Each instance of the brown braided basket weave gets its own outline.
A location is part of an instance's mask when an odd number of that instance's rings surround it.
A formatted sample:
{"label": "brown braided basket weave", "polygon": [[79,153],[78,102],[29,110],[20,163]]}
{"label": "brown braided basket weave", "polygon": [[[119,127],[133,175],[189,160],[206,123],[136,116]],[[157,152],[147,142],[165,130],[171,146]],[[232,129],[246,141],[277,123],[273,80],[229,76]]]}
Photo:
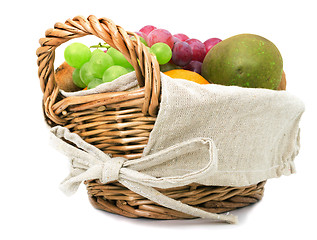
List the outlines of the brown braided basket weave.
{"label": "brown braided basket weave", "polygon": [[[93,15],[86,18],[78,16],[72,19],[68,19],[65,23],[56,23],[53,29],[48,29],[45,34],[45,38],[40,39],[40,46],[37,51],[39,69],[38,73],[43,94],[43,108],[46,121],[51,126],[61,125],[78,134],[82,139],[114,157],[123,157],[127,159],[133,159],[140,158],[148,140],[151,131],[154,125],[159,108],[160,96],[160,67],[154,56],[150,54],[145,46],[140,42],[138,36],[131,40],[130,36],[137,36],[132,32],[127,32],[107,18],[97,18]],[[95,94],[86,96],[65,97],[61,95],[55,80],[54,64],[55,50],[59,45],[72,39],[93,34],[121,52],[134,67],[140,88],[131,91]],[[96,208],[133,218],[140,217],[159,219],[175,219],[194,218],[189,215],[163,207],[129,190],[117,182],[102,184],[97,180],[85,181],[91,204]],[[157,190],[169,197],[212,213],[222,213],[253,204],[262,198],[265,182],[246,187],[206,186],[195,184],[181,187]]]}

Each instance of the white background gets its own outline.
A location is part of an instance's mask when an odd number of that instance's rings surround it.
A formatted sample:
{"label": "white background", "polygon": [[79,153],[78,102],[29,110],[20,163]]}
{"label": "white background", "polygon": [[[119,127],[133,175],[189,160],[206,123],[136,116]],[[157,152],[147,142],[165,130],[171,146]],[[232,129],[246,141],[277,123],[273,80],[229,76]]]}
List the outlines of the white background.
{"label": "white background", "polygon": [[[313,0],[289,1],[268,0],[264,1],[185,1],[105,1],[43,1],[8,1],[0,8],[1,26],[1,92],[0,96],[1,112],[1,153],[0,182],[1,186],[0,211],[1,224],[0,239],[163,239],[238,239],[297,239],[305,236],[309,239],[316,239],[316,219],[317,211],[315,194],[317,161],[316,156],[316,82],[317,56],[316,43],[316,8]],[[239,33],[252,33],[264,36],[277,45],[284,59],[284,69],[287,75],[288,91],[296,95],[305,102],[306,109],[301,122],[301,150],[296,160],[297,173],[292,176],[269,180],[266,186],[263,200],[254,206],[232,212],[239,216],[240,223],[236,225],[213,223],[204,220],[165,221],[130,219],[96,210],[89,204],[84,186],[72,197],[67,197],[58,189],[58,185],[68,173],[68,160],[49,145],[49,134],[43,119],[41,105],[42,94],[37,75],[37,68],[35,51],[39,47],[38,39],[44,36],[45,30],[52,27],[55,22],[62,22],[77,15],[87,16],[91,14],[112,19],[127,30],[136,31],[148,24],[167,29],[174,34],[181,32],[204,41],[211,37],[226,38]],[[62,60],[62,51],[57,49],[56,68]],[[99,39],[93,38],[91,44],[98,43]]]}

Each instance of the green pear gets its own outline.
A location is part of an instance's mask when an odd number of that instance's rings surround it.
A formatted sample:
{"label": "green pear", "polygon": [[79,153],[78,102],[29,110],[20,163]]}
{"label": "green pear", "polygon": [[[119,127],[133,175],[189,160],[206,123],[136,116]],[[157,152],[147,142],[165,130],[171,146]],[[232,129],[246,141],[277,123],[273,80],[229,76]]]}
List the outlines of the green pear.
{"label": "green pear", "polygon": [[260,36],[252,34],[240,34],[224,40],[213,47],[207,54],[202,65],[202,76],[212,83],[224,85],[233,85],[252,88],[258,88],[277,89],[281,80],[283,71],[283,59],[277,47],[270,41]]}

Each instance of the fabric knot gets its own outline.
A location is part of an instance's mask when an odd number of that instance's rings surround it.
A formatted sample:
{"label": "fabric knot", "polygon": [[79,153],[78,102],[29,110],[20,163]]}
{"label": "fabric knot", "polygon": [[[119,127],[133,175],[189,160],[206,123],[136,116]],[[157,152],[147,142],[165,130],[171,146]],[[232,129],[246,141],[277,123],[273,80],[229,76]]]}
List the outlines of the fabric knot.
{"label": "fabric knot", "polygon": [[122,169],[123,164],[126,160],[125,158],[119,157],[114,157],[116,158],[111,158],[111,159],[104,162],[103,165],[102,175],[101,180],[100,178],[101,183],[105,184],[110,182],[115,181],[119,179],[119,174],[121,167]]}
{"label": "fabric knot", "polygon": [[[130,160],[120,157],[113,158],[92,145],[84,141],[79,135],[70,132],[67,128],[57,126],[51,129],[52,134],[52,140],[57,149],[63,152],[70,158],[72,167],[69,175],[61,184],[61,189],[68,195],[75,193],[82,181],[99,179],[102,184],[117,181],[132,191],[162,206],[194,216],[198,217],[224,221],[230,223],[237,223],[236,217],[231,215],[220,215],[212,213],[190,206],[179,201],[166,196],[154,188],[164,189],[183,186],[196,182],[208,175],[213,174],[217,169],[217,165],[218,159],[216,146],[213,140],[209,138],[194,138],[187,141],[176,144],[153,154],[136,159]],[[199,168],[183,174],[177,175],[157,177],[144,173],[143,170],[162,165],[180,158],[187,153],[194,153],[199,150],[203,157],[205,164]],[[74,143],[77,147],[73,146],[69,142]],[[175,161],[176,164],[181,161]],[[176,165],[176,168],[181,167]]]}

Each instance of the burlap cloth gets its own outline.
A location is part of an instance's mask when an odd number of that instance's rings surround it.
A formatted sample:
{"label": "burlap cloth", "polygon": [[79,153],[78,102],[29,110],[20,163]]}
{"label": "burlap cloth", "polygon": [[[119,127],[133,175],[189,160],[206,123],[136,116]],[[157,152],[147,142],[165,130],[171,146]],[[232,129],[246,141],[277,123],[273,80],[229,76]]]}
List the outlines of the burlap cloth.
{"label": "burlap cloth", "polygon": [[[96,148],[80,139],[78,135],[70,133],[66,128],[56,127],[51,130],[55,146],[69,156],[72,166],[71,174],[62,182],[62,189],[67,193],[74,193],[82,181],[92,179],[99,179],[104,183],[117,180],[131,190],[167,207],[193,215],[206,218],[217,219],[233,223],[237,221],[234,216],[220,215],[208,213],[171,199],[155,191],[152,187],[167,188],[180,186],[195,182],[205,185],[234,186],[238,187],[252,185],[268,179],[291,174],[295,172],[294,159],[299,152],[300,144],[300,135],[299,122],[304,110],[303,102],[287,91],[278,91],[263,89],[255,89],[232,86],[224,86],[212,84],[202,85],[182,79],[172,79],[161,73],[162,91],[160,109],[148,143],[144,150],[143,157],[135,160],[128,160],[120,158],[111,158]],[[130,73],[110,83],[101,85],[95,89],[73,93],[62,93],[67,96],[91,94],[95,92],[114,91],[122,91],[136,87],[137,83],[135,73]],[[74,143],[80,148],[73,147],[62,140],[62,137]]]}
{"label": "burlap cloth", "polygon": [[[148,143],[144,151],[144,155],[154,153],[169,146],[197,137],[212,138],[218,150],[218,167],[215,173],[197,181],[206,185],[233,186],[243,186],[255,184],[266,179],[288,175],[295,172],[294,159],[299,151],[300,145],[299,122],[304,109],[303,102],[287,91],[278,91],[263,89],[254,89],[231,86],[224,86],[212,84],[208,85],[201,85],[185,80],[171,79],[166,76],[162,75],[162,95],[159,113]],[[160,168],[163,172],[158,172],[156,168],[148,169],[147,173],[158,176],[179,173],[201,167],[204,161],[198,152],[195,156],[189,154],[176,161],[184,161],[184,166],[179,169],[168,166]]]}

